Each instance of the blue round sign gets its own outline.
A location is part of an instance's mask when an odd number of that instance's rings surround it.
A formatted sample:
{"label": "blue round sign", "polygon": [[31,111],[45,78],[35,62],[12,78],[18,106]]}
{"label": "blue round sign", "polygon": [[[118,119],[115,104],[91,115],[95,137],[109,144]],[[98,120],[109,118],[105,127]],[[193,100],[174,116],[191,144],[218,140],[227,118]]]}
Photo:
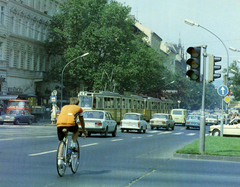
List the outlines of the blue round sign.
{"label": "blue round sign", "polygon": [[227,86],[223,85],[221,86],[219,86],[217,90],[217,91],[220,96],[224,96],[228,94],[229,90],[228,90]]}

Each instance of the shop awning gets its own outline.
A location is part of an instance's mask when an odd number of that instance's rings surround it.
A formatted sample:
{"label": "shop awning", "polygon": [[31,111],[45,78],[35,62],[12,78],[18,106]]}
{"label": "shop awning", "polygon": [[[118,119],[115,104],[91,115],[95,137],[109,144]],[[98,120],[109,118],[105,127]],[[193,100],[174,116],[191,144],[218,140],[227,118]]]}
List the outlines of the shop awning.
{"label": "shop awning", "polygon": [[18,98],[18,95],[0,95],[0,100],[14,100]]}

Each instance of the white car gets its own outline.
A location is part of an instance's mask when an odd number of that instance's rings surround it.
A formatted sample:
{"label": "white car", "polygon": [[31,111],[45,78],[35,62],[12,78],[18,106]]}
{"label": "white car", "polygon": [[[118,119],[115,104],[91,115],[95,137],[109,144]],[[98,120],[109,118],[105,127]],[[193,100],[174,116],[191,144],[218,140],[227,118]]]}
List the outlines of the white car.
{"label": "white car", "polygon": [[213,125],[217,125],[219,121],[218,122],[218,117],[219,116],[215,115],[210,114],[212,115],[207,115],[205,121],[206,125],[210,124],[209,125],[215,124]]}
{"label": "white car", "polygon": [[[83,113],[85,124],[85,128],[88,132],[88,136],[91,136],[91,134],[96,133],[100,133],[100,134],[105,136],[106,137],[110,132],[114,138],[115,137],[117,133],[117,122],[113,119],[111,113],[108,111],[94,110],[90,110],[88,111],[84,111]],[[81,130],[81,125],[79,125],[79,129]],[[80,134],[81,136],[81,133]]]}
{"label": "white car", "polygon": [[[240,118],[235,118],[231,120],[229,124],[224,124],[223,127],[223,135],[227,135],[240,136]],[[210,135],[215,136],[220,136],[221,132],[221,125],[213,125],[209,127],[209,131]]]}
{"label": "white car", "polygon": [[159,129],[158,128],[162,127],[166,129],[167,131],[170,127],[173,131],[174,129],[174,120],[173,120],[171,115],[166,113],[155,113],[152,118],[151,120],[150,118],[150,125],[151,129],[155,128]]}
{"label": "white car", "polygon": [[121,120],[120,124],[121,132],[124,132],[125,129],[128,133],[129,130],[137,130],[140,134],[143,130],[143,133],[145,133],[147,128],[147,123],[144,119],[143,115],[140,113],[126,113],[124,116],[123,120]]}

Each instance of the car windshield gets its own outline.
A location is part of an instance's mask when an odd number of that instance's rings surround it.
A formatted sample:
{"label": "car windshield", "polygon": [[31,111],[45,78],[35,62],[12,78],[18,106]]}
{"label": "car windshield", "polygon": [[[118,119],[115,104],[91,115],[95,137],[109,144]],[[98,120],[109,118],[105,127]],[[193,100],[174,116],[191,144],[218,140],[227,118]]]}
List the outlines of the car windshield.
{"label": "car windshield", "polygon": [[84,112],[83,113],[84,119],[89,118],[99,119],[103,119],[104,117],[104,112],[98,111],[86,111]]}
{"label": "car windshield", "polygon": [[182,111],[173,111],[173,113],[171,114],[176,115],[182,115]]}
{"label": "car windshield", "polygon": [[153,119],[158,118],[162,118],[167,119],[167,115],[159,114],[155,114],[154,116],[153,114]]}
{"label": "car windshield", "polygon": [[200,116],[188,116],[188,120],[200,120]]}
{"label": "car windshield", "polygon": [[127,114],[124,116],[124,119],[139,120],[139,115],[135,114]]}

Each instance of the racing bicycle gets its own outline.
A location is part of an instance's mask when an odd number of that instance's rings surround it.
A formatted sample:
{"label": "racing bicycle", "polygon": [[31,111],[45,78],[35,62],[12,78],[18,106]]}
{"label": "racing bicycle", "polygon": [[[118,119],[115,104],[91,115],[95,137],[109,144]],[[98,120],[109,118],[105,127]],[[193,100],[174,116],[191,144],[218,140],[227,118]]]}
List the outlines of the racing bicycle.
{"label": "racing bicycle", "polygon": [[65,135],[62,141],[60,141],[58,146],[57,153],[56,161],[57,167],[57,171],[60,177],[62,177],[64,174],[66,170],[66,167],[70,167],[73,174],[76,173],[79,165],[80,159],[80,149],[78,141],[77,140],[77,145],[76,150],[78,151],[73,152],[72,147],[71,149],[68,137],[68,131],[65,127],[62,131],[63,131]]}

